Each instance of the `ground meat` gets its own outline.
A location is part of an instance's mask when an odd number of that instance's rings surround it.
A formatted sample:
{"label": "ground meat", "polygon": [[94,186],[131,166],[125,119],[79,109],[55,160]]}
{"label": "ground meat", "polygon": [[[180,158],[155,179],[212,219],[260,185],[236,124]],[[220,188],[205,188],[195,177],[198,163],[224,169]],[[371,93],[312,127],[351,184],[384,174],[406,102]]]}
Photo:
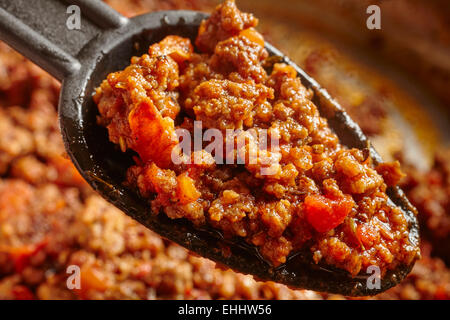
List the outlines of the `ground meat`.
{"label": "ground meat", "polygon": [[[335,81],[343,76],[341,75],[335,75],[331,76],[329,72],[329,66],[342,64],[342,61],[339,61],[333,51],[321,47],[311,51],[300,65],[304,68],[306,72],[317,80],[326,87],[328,92],[334,97],[338,97],[338,101],[345,109],[351,117],[360,127],[365,134],[369,136],[375,136],[384,133],[385,128],[384,123],[388,113],[387,107],[383,102],[384,96],[382,91],[374,95],[363,95],[356,90],[356,86],[350,89],[355,91],[346,94],[349,90],[346,85],[336,85]],[[345,76],[349,72],[345,70]]]}
{"label": "ground meat", "polygon": [[[262,66],[267,56],[262,37],[254,28],[257,22],[251,15],[239,12],[233,1],[227,1],[217,7],[209,19],[202,23],[196,41],[201,53],[193,53],[188,39],[170,36],[151,46],[148,55],[132,58],[130,66],[109,76],[98,89],[94,98],[99,107],[99,122],[108,128],[111,141],[120,145],[122,151],[129,148],[138,152],[140,159],[129,171],[127,184],[136,187],[144,197],[156,193],[156,199],[149,200],[156,215],[162,209],[171,219],[186,218],[197,224],[208,224],[223,231],[226,237],[242,237],[260,249],[261,254],[275,266],[283,264],[291,252],[301,249],[306,240],[310,240],[312,252],[317,263],[321,261],[345,269],[354,276],[370,265],[379,265],[383,273],[401,264],[409,264],[418,256],[418,248],[409,242],[407,221],[399,208],[389,205],[386,188],[397,183],[402,176],[397,164],[382,164],[376,169],[364,152],[342,146],[312,101],[312,91],[305,88],[292,67],[285,64],[275,64],[269,75]],[[196,151],[213,156],[224,151],[223,155],[215,158],[216,166],[199,165],[184,149],[177,163],[168,155],[180,153],[174,138],[175,129],[183,129],[195,133],[195,121],[207,129],[214,129],[225,138],[213,142],[219,147],[212,151],[203,145]],[[258,138],[264,132],[271,142],[268,150]],[[186,138],[196,149],[196,142],[192,135]],[[178,126],[172,119],[184,118]],[[214,172],[216,184],[211,184],[211,176]]]}
{"label": "ground meat", "polygon": [[450,149],[443,149],[436,154],[433,166],[428,172],[420,172],[413,168],[408,168],[406,179],[402,182],[402,186],[413,204],[420,210],[419,221],[423,234],[433,245],[433,249],[432,253],[439,256],[448,264],[450,264],[450,186]]}
{"label": "ground meat", "polygon": [[435,299],[440,300],[446,300],[450,299],[450,273],[441,259],[430,257],[431,246],[429,242],[425,242],[421,245],[422,259],[418,261],[410,274],[402,284],[378,295],[377,298],[382,299],[394,299],[417,300],[431,300]]}
{"label": "ground meat", "polygon": [[0,155],[0,172],[4,173],[8,170],[8,166],[12,160],[21,155],[29,154],[34,148],[33,137],[31,133],[24,129],[19,127],[15,127],[14,122],[10,119],[4,116],[2,109],[0,117],[0,131],[7,133],[0,136],[0,148],[2,151]]}
{"label": "ground meat", "polygon": [[215,128],[223,130],[228,129],[240,129],[252,127],[253,125],[255,109],[261,108],[261,105],[266,104],[268,99],[273,98],[273,90],[265,86],[252,83],[248,84],[240,84],[227,80],[210,80],[203,82],[196,87],[192,94],[192,98],[185,100],[186,107],[193,109],[197,120],[202,121],[203,126],[207,128]]}
{"label": "ground meat", "polygon": [[376,170],[383,178],[387,185],[388,186],[393,186],[398,185],[402,178],[406,175],[401,171],[400,167],[400,163],[397,161],[391,164],[389,162],[388,164],[384,163],[379,164],[376,168]]}
{"label": "ground meat", "polygon": [[[55,83],[50,76],[39,70],[40,81],[28,75],[38,69],[2,44],[0,50],[9,59],[0,61],[0,69],[9,63],[8,72],[3,81],[11,82],[20,68],[25,75],[23,81],[30,84],[22,84],[17,89],[19,96],[15,97],[10,93],[10,99],[2,104],[0,110],[0,123],[6,124],[5,131],[24,138],[5,140],[0,146],[3,169],[0,182],[0,299],[154,299],[158,298],[215,299],[221,298],[270,299],[320,299],[319,295],[310,291],[293,291],[280,284],[255,282],[252,277],[237,274],[229,270],[217,269],[211,261],[191,255],[184,249],[162,239],[109,204],[91,191],[68,159],[63,156],[64,150],[58,127],[56,108],[57,92],[46,86],[45,95],[33,94],[36,90],[40,92],[44,83]],[[82,290],[70,290],[66,283],[68,275],[66,271],[69,265],[78,265],[81,270]],[[38,96],[51,97],[49,105],[34,100]],[[5,94],[9,87],[5,85],[0,94]],[[12,102],[20,102],[24,105],[18,106]]]}
{"label": "ground meat", "polygon": [[[154,56],[144,55],[139,58],[133,58],[132,64],[122,72],[110,74],[97,90],[94,99],[97,103],[102,117],[99,121],[107,127],[112,141],[119,144],[123,151],[129,148],[135,149],[143,159],[152,159],[161,165],[166,165],[170,160],[171,149],[177,142],[173,124],[173,120],[180,110],[176,99],[176,94],[172,92],[178,85],[178,65],[170,55],[159,55],[165,45],[175,46],[179,43],[184,49],[184,40],[176,38],[172,41],[158,44],[157,48],[152,46],[149,50]],[[151,92],[150,97],[143,92]],[[158,140],[158,147],[153,143]],[[184,53],[189,56],[189,51]],[[160,160],[155,160],[157,156]]]}
{"label": "ground meat", "polygon": [[249,80],[253,80],[257,83],[260,83],[264,81],[267,75],[260,63],[269,55],[263,46],[265,40],[262,40],[262,43],[256,42],[251,38],[245,34],[229,38],[218,43],[211,58],[211,65],[213,69],[232,80],[241,82]]}
{"label": "ground meat", "polygon": [[[312,291],[294,290],[273,282],[259,282],[248,276],[217,268],[212,261],[192,255],[184,249],[161,238],[132,220],[89,190],[69,160],[61,156],[64,150],[58,128],[56,105],[59,83],[1,42],[0,47],[0,127],[7,123],[2,135],[19,130],[25,138],[5,140],[0,145],[0,161],[2,169],[0,176],[0,198],[12,200],[0,203],[0,247],[9,249],[0,251],[0,299],[65,299],[94,298],[159,299],[163,298],[208,299],[345,299],[341,296],[321,294]],[[422,245],[422,259],[417,262],[412,272],[401,284],[373,298],[390,299],[450,299],[450,271],[438,257],[430,257],[430,242]],[[422,172],[407,167],[408,178],[404,180],[410,198],[421,209],[422,198],[416,195],[426,192],[428,204],[445,189],[445,183],[437,183],[444,175],[443,165],[437,165],[429,172]],[[177,0],[165,1],[126,1],[108,0],[114,7],[129,15],[164,9],[209,9],[204,1]],[[236,197],[231,190],[242,192],[232,180],[232,168],[204,172],[211,189],[224,191],[229,202]],[[289,156],[299,172],[310,170],[313,164],[312,159],[321,148],[306,145],[290,148]],[[82,267],[83,291],[69,290],[66,283],[68,264],[77,264]],[[300,243],[311,236],[309,227],[304,219],[294,219],[290,226]],[[319,192],[314,180],[306,176],[298,178],[297,187],[301,192],[312,193]],[[325,160],[317,169],[325,180],[332,169]],[[358,203],[369,211],[376,209],[368,196]],[[438,234],[445,224],[437,223],[430,229],[422,222],[422,231],[429,230]],[[440,195],[432,207],[448,208],[444,198]],[[280,194],[280,185],[274,182],[267,185],[271,192]],[[201,71],[209,65],[192,64],[200,80]],[[426,222],[431,211],[420,209],[419,218]],[[433,244],[433,249],[443,247],[441,240]],[[15,261],[22,261],[19,270],[14,269]],[[274,224],[282,228],[284,219],[280,217],[279,223]],[[261,112],[261,120],[266,115],[270,112]],[[436,163],[444,163],[441,155]],[[37,112],[39,105],[47,107]],[[303,214],[296,208],[296,215]],[[49,239],[41,244],[40,239]],[[192,80],[188,85],[196,86]]]}
{"label": "ground meat", "polygon": [[200,27],[199,34],[196,40],[196,44],[202,52],[213,52],[218,42],[237,35],[242,31],[249,28],[257,26],[258,20],[251,14],[241,12],[237,9],[233,0],[225,2],[217,7],[213,12],[210,19],[203,21]]}

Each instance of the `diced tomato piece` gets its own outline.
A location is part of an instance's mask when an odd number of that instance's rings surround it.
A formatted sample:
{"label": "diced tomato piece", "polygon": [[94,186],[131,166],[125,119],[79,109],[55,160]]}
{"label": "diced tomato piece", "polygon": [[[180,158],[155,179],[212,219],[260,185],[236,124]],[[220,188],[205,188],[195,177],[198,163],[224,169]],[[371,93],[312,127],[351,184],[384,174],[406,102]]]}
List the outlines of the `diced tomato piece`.
{"label": "diced tomato piece", "polygon": [[18,300],[33,300],[35,299],[34,295],[28,287],[21,285],[17,285],[12,288],[12,293],[15,299]]}
{"label": "diced tomato piece", "polygon": [[9,253],[14,265],[15,272],[18,273],[22,272],[29,264],[29,260],[32,256],[36,254],[46,246],[48,242],[48,238],[44,238],[41,242],[34,244],[29,244],[17,247],[13,247],[1,248],[0,249]]}
{"label": "diced tomato piece", "polygon": [[162,189],[159,182],[164,176],[164,170],[160,168],[152,162],[146,169],[145,173],[146,181],[150,182],[150,183],[147,187],[148,189],[158,193],[162,192]]}
{"label": "diced tomato piece", "polygon": [[14,266],[15,271],[18,273],[22,272],[26,267],[28,264],[29,258],[34,252],[34,247],[30,246],[23,246],[25,247],[17,248],[15,249],[10,252]]}
{"label": "diced tomato piece", "polygon": [[187,175],[188,174],[183,173],[177,177],[177,183],[178,181],[177,190],[177,195],[181,204],[186,204],[195,201],[199,198],[201,194],[197,189],[194,183],[194,180]]}
{"label": "diced tomato piece", "polygon": [[104,291],[108,288],[108,284],[106,276],[102,272],[102,271],[93,266],[89,265],[84,265],[81,267],[80,278],[80,289],[74,289],[74,292],[78,294],[81,299],[87,299],[89,291]]}
{"label": "diced tomato piece", "polygon": [[435,300],[447,300],[449,299],[449,295],[445,284],[441,284],[439,285],[438,285],[435,292],[434,297]]}
{"label": "diced tomato piece", "polygon": [[108,286],[105,280],[106,280],[104,275],[101,271],[94,267],[87,266],[83,266],[81,270],[81,288],[85,287],[84,288],[97,290],[102,291],[107,290]]}
{"label": "diced tomato piece", "polygon": [[307,221],[319,232],[327,232],[341,224],[349,213],[350,213],[354,203],[353,199],[348,195],[338,199],[331,199],[321,195],[310,195],[305,198],[304,204],[304,208]]}
{"label": "diced tomato piece", "polygon": [[163,118],[161,114],[151,101],[150,99],[145,99],[134,109],[130,113],[128,118],[133,138],[135,143],[133,147],[144,161],[154,161],[159,167],[166,168],[171,165],[171,155],[173,147],[178,144],[178,139],[175,132],[174,123],[172,119],[168,117]]}
{"label": "diced tomato piece", "polygon": [[168,205],[175,200],[175,193],[177,185],[176,176],[172,171],[164,169],[159,168],[156,164],[152,163],[146,167],[145,172],[145,178],[141,183],[140,190],[146,192],[153,192],[157,193],[159,202],[164,206]]}

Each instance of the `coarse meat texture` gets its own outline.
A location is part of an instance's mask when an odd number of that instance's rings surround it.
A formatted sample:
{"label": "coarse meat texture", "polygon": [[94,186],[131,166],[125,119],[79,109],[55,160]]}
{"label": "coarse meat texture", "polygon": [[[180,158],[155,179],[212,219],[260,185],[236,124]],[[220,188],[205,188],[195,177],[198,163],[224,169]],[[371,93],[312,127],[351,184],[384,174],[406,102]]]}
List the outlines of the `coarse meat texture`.
{"label": "coarse meat texture", "polygon": [[419,220],[422,236],[432,243],[432,254],[440,257],[448,264],[450,264],[450,148],[440,150],[436,153],[432,167],[428,172],[421,172],[411,167],[406,167],[407,177],[402,182],[402,186],[411,201],[417,208],[420,211]]}
{"label": "coarse meat texture", "polygon": [[[0,139],[0,299],[229,299],[321,299],[320,294],[306,290],[292,290],[283,285],[272,282],[258,282],[251,277],[215,267],[215,262],[193,255],[183,248],[163,239],[127,216],[104,200],[91,189],[64,155],[64,148],[58,125],[57,105],[59,86],[56,80],[4,44],[0,42],[0,126],[5,134]],[[68,268],[73,265],[80,266],[81,290],[72,290],[67,286]]]}
{"label": "coarse meat texture", "polygon": [[[96,91],[94,98],[100,113],[98,122],[107,128],[110,139],[124,151],[130,149],[137,152],[136,166],[129,168],[126,183],[138,190],[142,196],[147,197],[154,215],[163,210],[171,219],[185,218],[197,225],[207,224],[222,231],[226,237],[241,237],[258,248],[263,257],[275,267],[285,263],[289,253],[309,247],[315,261],[344,269],[354,276],[372,265],[378,266],[383,274],[401,264],[409,264],[419,256],[419,248],[410,242],[408,224],[401,210],[387,202],[386,187],[397,185],[403,175],[397,162],[374,165],[367,152],[342,146],[312,101],[313,92],[304,87],[292,66],[278,63],[269,74],[263,66],[268,54],[264,47],[264,38],[255,30],[258,20],[250,14],[240,12],[233,1],[226,1],[214,9],[209,19],[202,22],[194,45],[200,51],[195,53],[190,40],[172,35],[151,46],[146,55],[131,58],[131,63],[126,69],[109,74]],[[179,150],[177,129],[183,129],[193,140],[196,121],[200,121],[204,129],[215,129],[223,134],[223,140],[214,154],[205,146],[187,154]],[[264,131],[270,139],[278,140],[278,145],[263,149],[253,132],[260,136]],[[230,151],[226,147],[230,142],[233,146],[240,138],[244,143]],[[251,161],[249,154],[256,154],[258,161]],[[234,164],[221,164],[224,157]],[[217,155],[217,150],[224,150],[223,158]],[[173,161],[173,155],[179,156],[180,162]],[[231,136],[225,133],[234,130]]]}
{"label": "coarse meat texture", "polygon": [[[0,42],[0,126],[5,134],[0,139],[0,299],[302,299],[344,299],[345,297],[303,290],[292,290],[281,284],[255,281],[252,277],[216,267],[212,261],[195,256],[179,246],[163,239],[110,205],[85,185],[70,161],[61,156],[65,152],[58,129],[57,112],[58,83],[46,73]],[[439,257],[430,256],[430,252],[443,246],[441,241],[431,243],[422,240],[422,256],[406,279],[396,287],[371,298],[376,299],[450,299],[450,270]],[[436,163],[442,163],[430,171],[421,172],[413,168],[406,168],[408,177],[402,185],[409,197],[419,209],[419,220],[427,222],[429,215],[421,211],[424,198],[429,208],[437,208],[434,221],[447,218],[439,208],[449,208],[442,196],[433,196],[447,192],[449,183],[438,183],[429,176],[441,176],[443,165],[450,165],[450,157],[437,156]],[[207,0],[174,0],[161,2],[156,0],[107,0],[114,8],[129,16],[157,10],[182,9],[209,10]],[[83,290],[71,290],[66,286],[68,265],[80,265]],[[332,84],[340,86],[339,73],[327,68]],[[444,223],[432,223],[430,229],[439,233]],[[369,123],[374,117],[367,113],[364,123]],[[422,198],[420,190],[427,190],[427,197]],[[421,224],[421,231],[427,230],[426,224]],[[346,98],[337,91],[336,98]],[[369,99],[377,101],[376,97],[368,95]],[[323,67],[317,62],[317,70]],[[435,188],[433,192],[429,191],[430,186]],[[360,78],[357,83],[365,83]]]}

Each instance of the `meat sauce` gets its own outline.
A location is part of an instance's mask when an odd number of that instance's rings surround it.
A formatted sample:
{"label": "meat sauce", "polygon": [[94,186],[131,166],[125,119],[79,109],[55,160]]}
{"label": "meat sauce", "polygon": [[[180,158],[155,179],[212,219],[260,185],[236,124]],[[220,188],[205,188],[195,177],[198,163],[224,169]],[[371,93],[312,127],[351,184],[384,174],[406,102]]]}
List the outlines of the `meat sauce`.
{"label": "meat sauce", "polygon": [[[419,249],[408,239],[408,224],[401,210],[387,202],[386,188],[397,184],[403,175],[397,162],[374,165],[366,152],[342,145],[312,101],[313,93],[303,85],[292,67],[281,63],[275,64],[269,73],[264,67],[268,54],[264,47],[264,38],[255,29],[259,21],[252,15],[240,12],[233,1],[227,1],[217,7],[208,19],[202,22],[195,43],[173,34],[150,46],[148,53],[131,59],[131,64],[123,70],[109,74],[96,91],[94,98],[100,114],[97,122],[107,128],[110,141],[118,145],[121,151],[133,150],[137,153],[136,164],[128,169],[126,182],[147,199],[154,215],[163,213],[173,219],[186,218],[196,225],[209,225],[222,231],[226,237],[238,237],[257,247],[264,258],[274,266],[282,265],[291,252],[310,247],[314,261],[344,269],[354,276],[373,264],[380,267],[382,273],[401,264],[408,264],[419,255]],[[179,130],[184,130],[193,141],[198,122],[204,130],[214,129],[225,137],[217,149],[212,153],[204,142],[190,154],[180,150]],[[269,138],[278,142],[265,150],[250,132],[266,133]],[[226,149],[230,142],[233,146],[240,136],[245,141],[241,148]],[[217,150],[223,151],[223,158],[232,159],[232,163],[217,161]],[[251,151],[258,156],[258,161],[250,161]],[[231,130],[235,133],[231,136],[226,134]],[[259,155],[269,161],[260,161]],[[174,161],[174,153],[180,161]]]}

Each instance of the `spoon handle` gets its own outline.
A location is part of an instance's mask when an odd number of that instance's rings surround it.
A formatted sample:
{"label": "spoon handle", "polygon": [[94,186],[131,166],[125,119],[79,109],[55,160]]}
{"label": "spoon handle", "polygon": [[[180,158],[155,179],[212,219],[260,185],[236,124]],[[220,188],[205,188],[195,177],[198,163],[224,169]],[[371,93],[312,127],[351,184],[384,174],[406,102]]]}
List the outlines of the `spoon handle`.
{"label": "spoon handle", "polygon": [[121,15],[100,0],[41,0],[37,1],[21,0],[0,0],[0,39],[40,66],[56,78],[61,81],[68,75],[76,71],[81,67],[77,56],[84,46],[104,30],[120,27],[128,22],[127,18]]}

